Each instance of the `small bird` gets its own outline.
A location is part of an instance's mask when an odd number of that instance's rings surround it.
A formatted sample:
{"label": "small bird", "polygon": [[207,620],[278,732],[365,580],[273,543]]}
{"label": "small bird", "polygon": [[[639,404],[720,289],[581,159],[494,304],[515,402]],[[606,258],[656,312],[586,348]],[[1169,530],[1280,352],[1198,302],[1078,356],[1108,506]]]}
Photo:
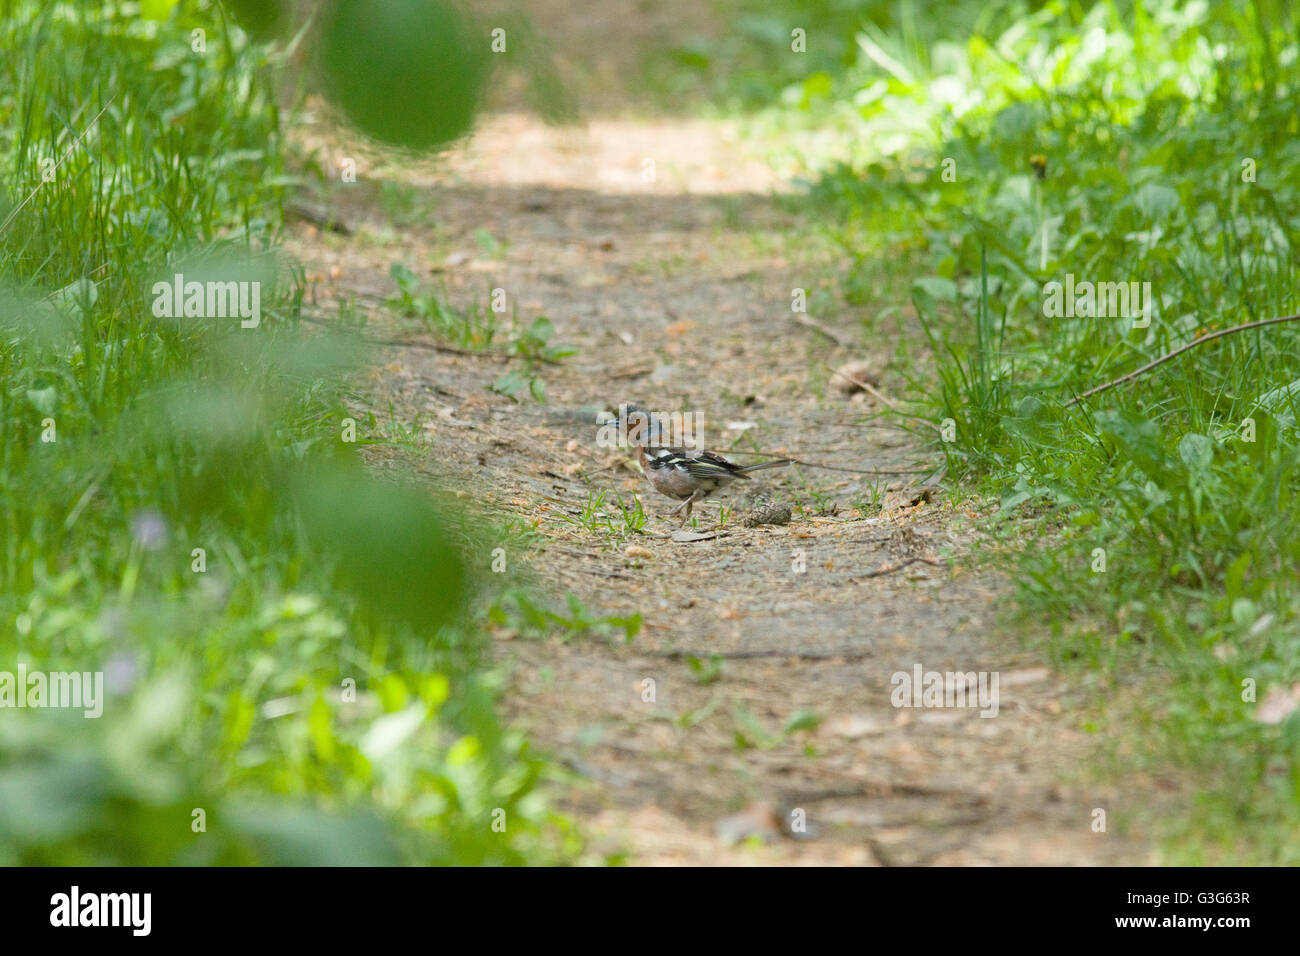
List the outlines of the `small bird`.
{"label": "small bird", "polygon": [[716,453],[658,444],[660,431],[647,412],[635,405],[627,405],[622,419],[628,440],[637,445],[639,462],[645,474],[654,488],[662,494],[683,502],[672,514],[684,511],[682,525],[689,519],[694,503],[707,497],[738,479],[748,480],[750,473],[793,463],[793,459],[784,458],[744,466],[734,463]]}

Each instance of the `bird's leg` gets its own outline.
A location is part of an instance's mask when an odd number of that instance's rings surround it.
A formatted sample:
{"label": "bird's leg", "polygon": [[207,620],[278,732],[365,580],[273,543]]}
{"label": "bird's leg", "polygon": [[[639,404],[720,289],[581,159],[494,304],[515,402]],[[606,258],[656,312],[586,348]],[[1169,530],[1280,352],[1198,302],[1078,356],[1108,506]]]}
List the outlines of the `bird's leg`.
{"label": "bird's leg", "polygon": [[676,514],[685,509],[685,513],[680,524],[684,526],[690,516],[694,501],[699,494],[698,491],[691,494],[691,496],[684,500],[680,506],[672,513]]}

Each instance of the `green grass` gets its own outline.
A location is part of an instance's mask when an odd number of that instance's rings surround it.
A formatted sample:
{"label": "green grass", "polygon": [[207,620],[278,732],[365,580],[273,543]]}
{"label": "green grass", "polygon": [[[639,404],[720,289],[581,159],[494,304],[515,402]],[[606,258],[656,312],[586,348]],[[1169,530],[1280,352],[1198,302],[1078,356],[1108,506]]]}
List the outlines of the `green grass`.
{"label": "green grass", "polygon": [[462,310],[450,305],[444,288],[440,294],[423,287],[413,270],[402,264],[394,264],[389,271],[400,293],[387,302],[403,316],[417,318],[429,333],[439,340],[459,348],[475,351],[486,351],[499,344],[514,364],[488,387],[516,401],[519,394],[526,393],[539,403],[546,401],[545,383],[540,373],[543,366],[556,364],[578,352],[574,346],[550,343],[555,326],[547,316],[539,316],[526,326],[520,322],[517,306],[513,308],[510,326],[506,327],[498,317],[504,314],[507,303],[504,288],[491,289],[488,308],[481,308],[475,300]]}
{"label": "green grass", "polygon": [[[901,28],[864,28],[862,48],[877,53],[812,83],[820,93],[802,99],[790,124],[842,124],[861,146],[818,178],[811,194],[823,209],[839,213],[838,238],[863,261],[887,252],[924,263],[910,296],[928,349],[912,349],[913,405],[938,425],[951,418],[951,441],[939,441],[954,474],[1003,505],[991,528],[1016,552],[1019,604],[1027,621],[1049,621],[1048,653],[1057,665],[1101,671],[1114,689],[1138,681],[1142,691],[1115,703],[1098,748],[1118,754],[1115,772],[1176,772],[1195,801],[1154,823],[1168,838],[1166,853],[1174,862],[1297,862],[1295,842],[1282,836],[1300,825],[1300,714],[1275,725],[1259,721],[1259,701],[1300,681],[1299,515],[1293,505],[1300,488],[1296,396],[1300,394],[1300,325],[1283,324],[1207,343],[1121,387],[1071,406],[1069,399],[1214,329],[1296,312],[1299,179],[1295,17],[1285,6],[1170,3],[989,8],[974,33],[929,24],[921,43]],[[1121,318],[1053,318],[1044,313],[1045,287],[1071,273],[1082,282],[1151,282],[1155,303],[1149,328]],[[1150,811],[1124,806],[1111,811],[1133,821]]]}
{"label": "green grass", "polygon": [[[579,847],[567,824],[544,808],[534,787],[547,767],[494,717],[497,677],[483,665],[483,631],[465,610],[487,594],[488,541],[465,516],[424,487],[372,479],[357,454],[360,445],[410,443],[410,429],[360,420],[356,442],[345,438],[346,382],[364,356],[350,340],[298,329],[303,271],[277,251],[281,193],[292,181],[283,156],[282,56],[245,38],[212,2],[155,3],[159,20],[109,4],[7,2],[0,8],[0,223],[0,366],[0,671],[104,671],[109,695],[99,720],[55,710],[5,710],[0,721],[0,861],[7,863],[517,863],[571,858]],[[155,317],[151,285],[180,271],[194,278],[262,283],[262,318],[256,329],[231,319]],[[41,185],[43,161],[68,154],[51,181]],[[206,31],[206,53],[191,49],[193,29]]]}
{"label": "green grass", "polygon": [[612,641],[616,637],[629,644],[641,630],[643,620],[639,611],[626,616],[598,616],[581,603],[581,599],[571,593],[566,593],[564,609],[551,608],[528,587],[517,586],[504,590],[488,612],[488,619],[495,625],[529,638],[558,637],[562,642],[577,637],[597,636]]}
{"label": "green grass", "polygon": [[608,491],[588,492],[587,500],[578,514],[559,514],[561,519],[597,536],[605,537],[612,544],[617,544],[642,531],[648,520],[639,497],[634,495],[630,503],[626,503],[616,493],[612,501],[607,501]]}
{"label": "green grass", "polygon": [[445,287],[441,295],[423,287],[414,271],[404,264],[394,263],[390,268],[390,275],[398,286],[398,294],[387,303],[404,316],[416,318],[435,338],[457,347],[473,350],[485,350],[491,347],[499,334],[497,314],[490,309],[482,309],[476,301],[464,310],[455,308],[448,302]]}

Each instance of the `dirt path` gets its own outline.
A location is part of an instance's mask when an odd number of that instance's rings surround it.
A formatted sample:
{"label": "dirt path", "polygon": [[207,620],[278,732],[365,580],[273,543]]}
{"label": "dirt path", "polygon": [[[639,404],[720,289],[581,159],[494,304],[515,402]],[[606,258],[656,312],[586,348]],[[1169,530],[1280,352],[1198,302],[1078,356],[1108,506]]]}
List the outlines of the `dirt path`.
{"label": "dirt path", "polygon": [[[943,500],[911,502],[935,457],[868,402],[850,401],[835,391],[826,366],[856,357],[886,371],[894,343],[870,341],[834,307],[817,317],[863,345],[849,352],[791,321],[791,289],[832,288],[838,262],[795,206],[772,196],[785,188],[731,126],[701,121],[600,119],[557,129],[520,115],[496,115],[465,146],[429,169],[359,167],[359,183],[331,199],[358,231],[347,239],[301,228],[291,249],[316,277],[319,302],[341,293],[372,304],[394,293],[389,265],[405,262],[463,307],[502,289],[523,323],[545,313],[578,355],[543,371],[548,403],[514,402],[486,389],[505,369],[497,359],[395,347],[373,373],[371,407],[379,419],[420,420],[427,471],[535,528],[535,543],[506,554],[561,603],[570,592],[596,615],[642,614],[644,626],[631,643],[589,635],[540,641],[497,630],[496,653],[512,680],[503,705],[509,718],[571,773],[550,788],[560,807],[576,816],[599,850],[642,863],[1017,864],[1143,862],[1142,839],[1091,832],[1092,811],[1112,799],[1072,773],[1091,751],[1077,694],[999,632],[993,601],[1004,585],[995,574],[967,569],[973,516]],[[796,506],[790,525],[746,528],[734,514],[716,538],[673,542],[672,502],[651,493],[625,453],[597,447],[595,426],[563,411],[622,402],[703,414],[706,443],[717,450],[755,448],[883,475],[805,468],[756,476],[755,488]],[[998,673],[999,713],[983,719],[976,708],[894,708],[891,676],[925,671]],[[646,533],[622,539],[567,522],[599,491],[640,496],[650,517]],[[702,531],[741,496],[735,491],[696,509]],[[413,326],[375,316],[370,329],[411,338]]]}

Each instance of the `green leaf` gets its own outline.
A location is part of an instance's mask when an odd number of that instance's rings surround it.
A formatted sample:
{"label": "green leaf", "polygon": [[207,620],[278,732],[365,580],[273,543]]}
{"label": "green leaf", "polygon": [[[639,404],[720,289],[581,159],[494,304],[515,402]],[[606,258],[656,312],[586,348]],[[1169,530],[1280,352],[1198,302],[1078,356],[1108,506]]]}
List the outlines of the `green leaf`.
{"label": "green leaf", "polygon": [[28,389],[26,393],[27,399],[37,411],[46,416],[54,416],[57,408],[58,400],[58,394],[55,387],[51,386],[40,389]]}
{"label": "green leaf", "polygon": [[233,831],[252,842],[259,851],[260,862],[270,865],[346,867],[359,866],[392,866],[401,861],[391,835],[381,820],[374,814],[360,813],[345,817],[330,815],[309,809],[259,802],[239,804],[223,814],[223,822]]}
{"label": "green leaf", "polygon": [[500,254],[503,248],[502,243],[495,238],[490,231],[484,228],[478,228],[475,233],[475,241],[482,251],[491,256],[496,256]]}
{"label": "green leaf", "polygon": [[811,731],[816,729],[824,719],[822,715],[808,709],[800,709],[788,718],[783,727],[783,733],[787,735],[802,731]]}
{"label": "green leaf", "polygon": [[958,300],[958,289],[956,284],[952,279],[941,276],[930,276],[915,279],[913,283],[913,289],[919,289],[934,299],[939,301],[954,302]]}
{"label": "green leaf", "polygon": [[707,663],[694,656],[690,656],[685,660],[694,673],[696,682],[700,684],[709,684],[715,682],[722,676],[723,659],[720,655],[712,654]]}
{"label": "green leaf", "polygon": [[1179,442],[1178,449],[1180,457],[1192,472],[1203,472],[1209,467],[1213,460],[1214,444],[1210,438],[1204,435],[1196,433],[1187,433]]}
{"label": "green leaf", "polygon": [[371,761],[380,761],[396,750],[424,723],[428,707],[421,701],[397,712],[383,715],[375,719],[359,746],[361,750]]}
{"label": "green leaf", "polygon": [[308,716],[308,728],[313,747],[322,761],[329,762],[333,761],[336,752],[332,722],[332,714],[329,706],[323,696],[318,695],[313,702]]}
{"label": "green leaf", "polygon": [[529,328],[527,335],[538,343],[543,344],[548,341],[554,331],[554,326],[552,321],[546,316],[538,316],[533,322]]}
{"label": "green leaf", "polygon": [[436,503],[425,488],[376,479],[360,471],[320,469],[318,465],[293,476],[291,484],[307,533],[338,573],[338,580],[369,615],[402,621],[431,632],[461,613],[467,574]]}
{"label": "green leaf", "polygon": [[1246,570],[1250,563],[1251,557],[1249,553],[1245,553],[1234,559],[1225,571],[1225,592],[1230,600],[1234,600],[1240,597],[1244,591],[1244,579]]}
{"label": "green leaf", "polygon": [[1127,414],[1116,411],[1102,411],[1097,413],[1096,420],[1099,432],[1114,441],[1121,454],[1139,468],[1150,480],[1166,483],[1170,477],[1170,464],[1160,443],[1160,431],[1152,421],[1132,414]]}
{"label": "green leaf", "polygon": [[157,21],[166,20],[177,3],[177,0],[140,0],[140,13],[143,18]]}
{"label": "green leaf", "polygon": [[1241,597],[1232,602],[1230,614],[1235,624],[1242,627],[1252,624],[1259,616],[1257,606],[1249,598]]}
{"label": "green leaf", "polygon": [[493,391],[512,397],[529,385],[528,377],[517,371],[509,371],[499,377],[489,388]]}
{"label": "green leaf", "polygon": [[402,292],[412,294],[419,288],[419,280],[413,270],[401,263],[395,263],[390,266],[389,275],[395,280]]}
{"label": "green leaf", "polygon": [[1166,217],[1180,206],[1180,198],[1177,190],[1169,186],[1153,182],[1147,182],[1137,189],[1134,196],[1134,204],[1142,215],[1150,219],[1161,219]]}

